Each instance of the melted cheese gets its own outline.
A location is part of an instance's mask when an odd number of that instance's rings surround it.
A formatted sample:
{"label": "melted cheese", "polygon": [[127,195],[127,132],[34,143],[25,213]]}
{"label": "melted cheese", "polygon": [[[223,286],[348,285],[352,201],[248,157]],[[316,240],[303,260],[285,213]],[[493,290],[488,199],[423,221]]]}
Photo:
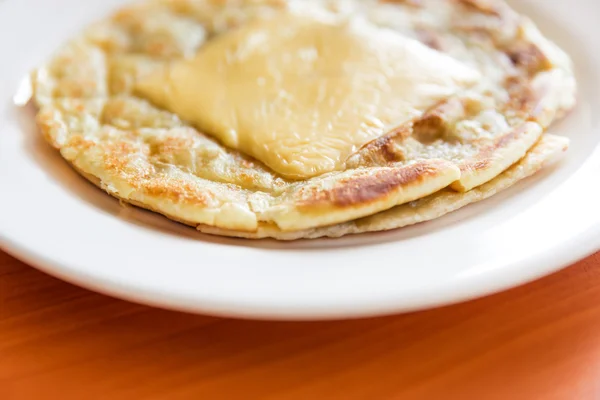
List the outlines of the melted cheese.
{"label": "melted cheese", "polygon": [[138,93],[195,125],[201,130],[217,138],[226,145],[253,156],[284,177],[303,179],[344,168],[345,160],[362,146],[415,117],[437,102],[478,81],[478,73],[446,55],[430,49],[418,42],[392,31],[374,26],[361,19],[337,20],[321,17],[284,13],[272,19],[256,21],[213,40],[203,47],[195,58],[176,63],[165,72],[149,78],[138,85]]}

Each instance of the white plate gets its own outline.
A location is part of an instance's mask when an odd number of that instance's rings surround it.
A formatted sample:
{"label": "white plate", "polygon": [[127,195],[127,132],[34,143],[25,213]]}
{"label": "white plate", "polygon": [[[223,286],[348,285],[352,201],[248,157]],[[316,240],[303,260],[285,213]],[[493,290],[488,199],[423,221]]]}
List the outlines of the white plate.
{"label": "white plate", "polygon": [[600,3],[595,0],[541,0],[513,1],[514,7],[533,16],[543,30],[571,53],[577,64],[581,91],[579,108],[551,131],[572,138],[572,146],[562,163],[493,198],[432,222],[388,233],[355,236],[342,239],[280,243],[273,241],[248,241],[205,236],[149,212],[121,208],[117,202],[78,176],[39,136],[32,119],[32,109],[15,107],[13,97],[25,72],[46,57],[60,42],[87,23],[123,2],[115,0],[0,0],[0,234],[0,245],[9,252],[51,274],[101,292],[144,303],[189,311],[261,318],[305,319],[364,316],[420,309],[472,298],[514,286],[557,270],[600,248],[600,214],[598,181],[600,174],[600,133],[598,117],[600,110]]}

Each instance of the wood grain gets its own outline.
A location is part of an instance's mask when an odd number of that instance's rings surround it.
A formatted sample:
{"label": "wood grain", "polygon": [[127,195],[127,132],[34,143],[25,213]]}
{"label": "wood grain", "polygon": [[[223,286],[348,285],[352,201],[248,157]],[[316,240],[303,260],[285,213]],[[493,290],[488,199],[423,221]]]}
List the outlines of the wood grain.
{"label": "wood grain", "polygon": [[375,319],[315,323],[253,322],[191,315],[148,308],[92,293],[45,275],[0,252],[0,399],[398,399],[600,399],[600,253],[562,272],[523,287],[472,302],[418,313]]}

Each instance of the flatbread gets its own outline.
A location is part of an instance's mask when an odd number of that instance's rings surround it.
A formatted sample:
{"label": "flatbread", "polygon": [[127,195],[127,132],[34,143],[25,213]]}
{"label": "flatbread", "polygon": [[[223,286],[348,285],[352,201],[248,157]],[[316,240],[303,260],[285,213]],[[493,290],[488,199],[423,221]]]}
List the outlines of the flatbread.
{"label": "flatbread", "polygon": [[292,232],[285,232],[272,225],[262,226],[254,233],[227,231],[213,227],[200,225],[196,228],[204,233],[252,239],[274,238],[278,240],[316,239],[324,237],[337,238],[347,235],[392,230],[432,220],[476,202],[484,200],[502,191],[531,176],[558,159],[560,155],[568,149],[569,140],[563,137],[545,134],[523,159],[492,180],[468,192],[457,192],[451,189],[445,189],[426,197],[410,203],[398,206],[386,211],[364,218],[337,225],[308,230]]}
{"label": "flatbread", "polygon": [[[176,116],[135,95],[135,82],[195,53],[207,42],[252,19],[275,14],[295,1],[250,1],[156,0],[129,7],[94,25],[59,50],[55,56],[33,74],[35,101],[39,109],[37,120],[43,134],[70,164],[113,196],[215,234],[252,237],[288,237],[276,232],[305,232],[366,217],[424,198],[450,186],[442,193],[468,192],[495,178],[525,155],[552,122],[566,113],[575,104],[575,82],[569,57],[541,35],[531,21],[515,13],[502,1],[449,0],[399,1],[305,1],[334,12],[366,15],[372,23],[394,29],[479,70],[485,78],[477,88],[446,99],[408,123],[357,150],[345,163],[345,169],[302,181],[284,179],[258,161],[226,147]],[[265,234],[265,227],[276,227],[273,235]]]}

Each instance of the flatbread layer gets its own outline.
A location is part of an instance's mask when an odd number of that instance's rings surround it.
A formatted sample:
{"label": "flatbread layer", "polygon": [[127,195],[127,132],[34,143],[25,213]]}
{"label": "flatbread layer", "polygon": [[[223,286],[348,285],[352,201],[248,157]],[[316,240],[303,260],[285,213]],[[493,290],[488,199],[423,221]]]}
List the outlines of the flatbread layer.
{"label": "flatbread layer", "polygon": [[261,226],[255,233],[227,231],[218,228],[200,225],[196,228],[205,233],[252,239],[274,238],[280,240],[315,239],[325,237],[335,238],[347,235],[391,230],[433,220],[470,204],[484,200],[502,191],[531,176],[558,159],[568,148],[569,140],[563,137],[547,134],[530,150],[524,158],[504,172],[490,181],[468,192],[457,192],[448,188],[426,197],[413,202],[398,206],[386,211],[364,218],[337,225],[295,232],[285,232],[272,225]]}

